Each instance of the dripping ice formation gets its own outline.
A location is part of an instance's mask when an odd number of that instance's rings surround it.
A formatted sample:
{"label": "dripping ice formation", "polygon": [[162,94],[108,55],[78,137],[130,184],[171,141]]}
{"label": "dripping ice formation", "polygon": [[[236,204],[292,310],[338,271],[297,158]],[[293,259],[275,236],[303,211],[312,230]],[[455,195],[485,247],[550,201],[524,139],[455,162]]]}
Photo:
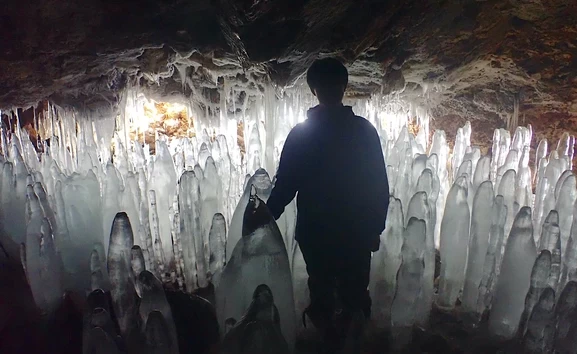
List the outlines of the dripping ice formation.
{"label": "dripping ice formation", "polygon": [[[2,126],[1,147],[0,220],[3,234],[20,246],[20,255],[36,304],[46,313],[52,312],[64,289],[92,292],[111,291],[112,303],[98,305],[90,315],[98,325],[85,327],[86,344],[113,348],[116,334],[105,324],[115,310],[123,338],[138,330],[151,346],[168,336],[173,343],[173,327],[159,283],[191,293],[212,283],[217,289],[216,308],[226,307],[220,319],[222,332],[232,316],[238,322],[250,305],[255,288],[263,283],[273,291],[282,336],[292,347],[298,327],[296,321],[307,302],[306,274],[302,255],[294,239],[297,206],[292,202],[278,222],[245,233],[245,213],[257,200],[266,201],[274,184],[274,175],[284,140],[291,127],[305,119],[305,109],[314,104],[311,96],[296,89],[279,99],[268,89],[257,101],[231,113],[224,106],[217,114],[188,105],[187,111],[194,123],[185,136],[164,136],[158,133],[152,147],[142,141],[141,132],[133,135],[130,126],[139,123],[143,95],[129,91],[120,117],[100,118],[51,106],[45,119],[36,122],[36,129],[46,141],[41,141],[41,154],[36,151],[26,131]],[[367,117],[380,133],[392,196],[380,250],[373,254],[370,289],[373,299],[373,320],[378,328],[417,326],[427,327],[432,307],[469,314],[477,325],[486,313],[493,336],[511,338],[522,329],[525,346],[533,348],[548,320],[556,325],[552,345],[564,346],[577,325],[561,313],[550,316],[555,301],[566,308],[574,308],[577,275],[576,180],[572,168],[574,138],[564,134],[557,143],[542,140],[532,152],[532,127],[519,127],[513,132],[496,129],[490,153],[472,145],[470,123],[458,129],[453,150],[444,131],[429,132],[426,109],[396,110],[379,99],[355,101],[354,112]],[[267,253],[244,259],[234,254],[254,244],[249,235],[268,233]],[[435,249],[440,252],[441,271],[438,296],[434,292]],[[279,257],[282,266],[268,274],[262,269],[267,257]],[[418,112],[419,131],[416,137],[408,130],[410,112]],[[543,270],[538,253],[550,255],[549,271]],[[137,308],[137,296],[155,305]],[[149,284],[150,291],[142,292],[142,283]],[[235,273],[246,282],[240,285]]]}

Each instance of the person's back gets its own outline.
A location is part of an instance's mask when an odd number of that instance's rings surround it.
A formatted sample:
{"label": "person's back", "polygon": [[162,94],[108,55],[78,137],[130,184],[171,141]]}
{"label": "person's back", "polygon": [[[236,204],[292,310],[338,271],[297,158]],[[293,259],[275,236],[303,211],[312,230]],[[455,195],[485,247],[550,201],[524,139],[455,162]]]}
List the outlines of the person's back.
{"label": "person's back", "polygon": [[[333,294],[336,290],[343,305],[345,328],[354,312],[362,309],[366,317],[370,312],[370,301],[367,290],[369,278],[371,251],[377,250],[381,234],[384,229],[389,199],[389,191],[385,165],[379,137],[374,127],[366,119],[354,115],[352,108],[341,104],[349,75],[343,65],[335,59],[324,59],[315,62],[308,71],[307,79],[312,92],[319,98],[320,105],[310,109],[306,121],[294,127],[285,141],[274,187],[267,204],[273,216],[278,219],[286,206],[298,192],[297,203],[298,213],[297,218],[296,237],[307,265],[311,303],[307,311],[314,325],[330,335],[335,329],[332,319],[335,309]],[[327,342],[334,342],[335,334]]]}
{"label": "person's back", "polygon": [[[358,239],[363,235],[378,236],[383,231],[387,205],[382,200],[388,200],[388,186],[383,162],[379,167],[379,153],[382,158],[379,138],[373,126],[364,118],[355,116],[351,108],[345,106],[329,107],[317,106],[308,112],[309,119],[293,129],[285,146],[291,148],[295,164],[289,163],[290,172],[298,191],[297,203],[298,209],[298,219],[297,242],[304,238],[321,238],[325,236],[332,237],[326,242],[335,242],[336,232],[347,235],[348,239],[341,240],[359,243],[369,241]],[[271,196],[269,204],[275,217],[280,216],[276,211],[276,194],[282,192],[276,189]],[[280,180],[282,175],[277,175]]]}

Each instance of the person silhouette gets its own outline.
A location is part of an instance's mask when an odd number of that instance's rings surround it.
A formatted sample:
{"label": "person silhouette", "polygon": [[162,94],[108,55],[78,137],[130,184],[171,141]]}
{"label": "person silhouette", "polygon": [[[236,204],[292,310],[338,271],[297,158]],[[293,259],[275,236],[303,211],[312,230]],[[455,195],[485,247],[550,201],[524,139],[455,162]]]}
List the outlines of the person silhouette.
{"label": "person silhouette", "polygon": [[[385,163],[378,133],[369,121],[354,114],[350,106],[344,106],[342,102],[348,82],[347,68],[337,59],[328,58],[315,61],[307,71],[307,82],[313,94],[318,98],[319,104],[307,111],[308,119],[294,127],[288,135],[282,151],[273,189],[267,203],[274,218],[278,220],[287,205],[297,195],[297,221],[295,236],[307,266],[310,303],[304,314],[323,335],[328,352],[336,350],[344,344],[342,340],[354,323],[362,324],[370,316],[371,300],[368,292],[371,252],[379,250],[380,236],[384,229],[389,201],[389,187]],[[341,306],[338,310],[336,298]]]}

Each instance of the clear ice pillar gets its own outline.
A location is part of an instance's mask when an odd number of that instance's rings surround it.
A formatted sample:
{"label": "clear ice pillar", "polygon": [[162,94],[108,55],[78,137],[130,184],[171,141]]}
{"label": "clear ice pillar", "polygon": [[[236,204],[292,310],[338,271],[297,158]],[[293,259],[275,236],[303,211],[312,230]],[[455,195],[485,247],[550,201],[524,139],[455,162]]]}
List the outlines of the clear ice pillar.
{"label": "clear ice pillar", "polygon": [[525,331],[525,327],[530,315],[538,301],[542,293],[548,285],[548,281],[551,273],[551,253],[547,250],[542,250],[536,260],[531,273],[530,287],[525,300],[525,308],[519,324],[519,333],[523,336]]}
{"label": "clear ice pillar", "polygon": [[107,267],[111,285],[111,294],[114,311],[122,334],[126,335],[136,323],[136,317],[137,309],[136,296],[131,268],[131,250],[134,240],[132,229],[127,213],[121,212],[116,214],[112,226],[108,251]]}
{"label": "clear ice pillar", "polygon": [[440,245],[441,265],[439,292],[437,300],[437,305],[444,308],[453,308],[464,283],[467,253],[469,241],[470,214],[467,199],[467,190],[456,182],[455,182],[449,192],[441,225],[441,241]]}
{"label": "clear ice pillar", "polygon": [[529,289],[531,273],[536,256],[536,248],[533,237],[533,230],[531,216],[531,208],[523,207],[519,212],[514,220],[506,246],[500,273],[489,319],[489,330],[492,335],[511,339],[515,334],[524,308],[525,295]]}
{"label": "clear ice pillar", "polygon": [[493,185],[491,181],[484,181],[477,189],[473,203],[471,227],[471,235],[469,243],[469,250],[464,288],[462,298],[462,306],[464,311],[469,312],[476,312],[479,292],[479,287],[483,274],[484,265],[488,248],[492,222],[492,215],[494,199]]}
{"label": "clear ice pillar", "polygon": [[552,353],[555,330],[554,318],[555,296],[555,292],[550,288],[546,288],[542,293],[529,318],[526,331],[522,341],[523,349],[523,353],[539,354],[542,353]]}
{"label": "clear ice pillar", "polygon": [[385,229],[381,236],[381,246],[379,250],[373,254],[371,261],[371,276],[369,288],[373,303],[372,310],[372,316],[378,327],[385,328],[390,325],[391,308],[393,301],[397,284],[397,274],[402,261],[401,250],[403,245],[404,225],[404,220],[403,211],[400,199],[391,196],[390,199]]}

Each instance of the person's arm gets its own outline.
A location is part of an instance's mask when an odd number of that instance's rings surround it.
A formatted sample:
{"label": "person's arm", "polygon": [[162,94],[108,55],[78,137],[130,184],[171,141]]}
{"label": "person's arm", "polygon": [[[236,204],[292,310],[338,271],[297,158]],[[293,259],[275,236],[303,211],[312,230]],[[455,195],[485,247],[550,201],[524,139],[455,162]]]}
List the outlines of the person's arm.
{"label": "person's arm", "polygon": [[290,132],[284,144],[280,159],[279,166],[276,175],[276,179],[274,187],[268,200],[267,205],[276,221],[281,216],[284,211],[286,206],[290,203],[297,193],[300,183],[302,164],[302,158],[301,151],[303,142],[301,138],[301,126],[296,126]]}
{"label": "person's arm", "polygon": [[374,219],[372,233],[379,238],[385,227],[389,202],[389,185],[384,158],[379,136],[373,127],[370,142],[370,158],[372,169],[372,189],[374,192],[373,205],[371,205],[371,215]]}

